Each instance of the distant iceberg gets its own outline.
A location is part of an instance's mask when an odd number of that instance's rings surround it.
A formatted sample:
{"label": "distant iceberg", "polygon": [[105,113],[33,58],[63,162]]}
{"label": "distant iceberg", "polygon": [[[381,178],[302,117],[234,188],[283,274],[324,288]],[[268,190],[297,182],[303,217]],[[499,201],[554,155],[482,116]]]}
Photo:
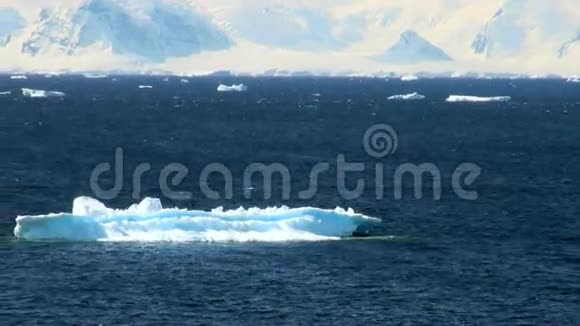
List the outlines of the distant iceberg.
{"label": "distant iceberg", "polygon": [[22,88],[21,90],[24,97],[36,98],[57,97],[63,97],[67,95],[63,92],[53,91],[37,90],[35,89]]}
{"label": "distant iceberg", "polygon": [[106,74],[87,73],[86,73],[82,75],[88,79],[100,79],[107,78],[110,77]]}
{"label": "distant iceberg", "polygon": [[566,82],[571,83],[580,83],[580,76],[571,76],[567,78]]}
{"label": "distant iceberg", "polygon": [[14,75],[9,77],[11,78],[9,79],[16,80],[26,80],[29,78],[25,75]]}
{"label": "distant iceberg", "polygon": [[139,89],[152,89],[153,87],[154,86],[148,85],[139,85]]}
{"label": "distant iceberg", "polygon": [[188,242],[249,242],[328,241],[350,236],[360,225],[380,223],[379,219],[355,213],[352,209],[337,208],[333,210],[327,210],[309,207],[297,208],[279,207],[226,210],[219,208],[209,211],[174,209],[163,208],[159,199],[148,198],[124,210],[111,209],[95,199],[84,197],[80,197],[74,200],[72,213],[64,213],[35,216],[21,216],[16,219],[15,236],[22,240],[85,241],[165,241]]}
{"label": "distant iceberg", "polygon": [[507,96],[485,97],[472,96],[458,95],[450,95],[446,100],[446,102],[507,102],[511,100],[511,96]]}
{"label": "distant iceberg", "polygon": [[181,83],[189,83],[189,80],[187,79],[181,79],[181,81],[180,79]]}
{"label": "distant iceberg", "polygon": [[248,88],[247,86],[243,84],[235,85],[236,84],[229,86],[222,84],[220,84],[217,89],[218,92],[244,92],[248,90]]}
{"label": "distant iceberg", "polygon": [[395,95],[388,97],[388,100],[423,100],[427,97],[416,92],[410,94],[396,95]]}
{"label": "distant iceberg", "polygon": [[405,76],[400,77],[401,81],[415,81],[419,79],[420,78],[414,75],[405,75]]}

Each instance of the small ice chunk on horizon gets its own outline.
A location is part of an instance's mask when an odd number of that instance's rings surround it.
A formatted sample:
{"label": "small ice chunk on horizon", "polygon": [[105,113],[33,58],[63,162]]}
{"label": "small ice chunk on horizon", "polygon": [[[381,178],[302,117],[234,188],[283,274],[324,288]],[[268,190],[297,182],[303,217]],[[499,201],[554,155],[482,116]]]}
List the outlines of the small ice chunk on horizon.
{"label": "small ice chunk on horizon", "polygon": [[248,90],[248,87],[242,83],[243,84],[236,85],[236,84],[229,86],[222,84],[219,85],[217,89],[218,92],[244,92]]}
{"label": "small ice chunk on horizon", "polygon": [[477,103],[486,102],[507,102],[511,100],[511,96],[506,96],[484,97],[474,96],[458,95],[450,95],[446,100],[446,102],[479,102]]}
{"label": "small ice chunk on horizon", "polygon": [[109,76],[105,74],[91,73],[86,73],[82,75],[88,79],[99,79],[108,78]]}
{"label": "small ice chunk on horizon", "polygon": [[408,94],[395,95],[388,97],[388,100],[422,100],[426,99],[426,97],[416,92]]}
{"label": "small ice chunk on horizon", "polygon": [[14,80],[26,80],[29,78],[25,75],[13,75],[9,77],[11,78],[9,79]]}
{"label": "small ice chunk on horizon", "polygon": [[148,85],[139,85],[139,89],[152,89],[153,87],[154,86]]}
{"label": "small ice chunk on horizon", "polygon": [[414,81],[419,80],[419,77],[418,77],[414,75],[405,75],[400,78],[401,81]]}
{"label": "small ice chunk on horizon", "polygon": [[571,83],[580,83],[580,76],[571,76],[567,78],[566,82]]}
{"label": "small ice chunk on horizon", "polygon": [[33,89],[23,88],[21,90],[23,96],[32,98],[36,98],[57,97],[62,97],[66,96],[66,94],[62,92],[54,91],[49,91]]}

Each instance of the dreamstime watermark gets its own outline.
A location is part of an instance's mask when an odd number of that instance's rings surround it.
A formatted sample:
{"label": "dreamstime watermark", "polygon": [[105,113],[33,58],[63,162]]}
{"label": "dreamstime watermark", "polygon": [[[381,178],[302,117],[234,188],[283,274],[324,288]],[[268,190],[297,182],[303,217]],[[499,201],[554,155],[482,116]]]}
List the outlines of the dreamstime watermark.
{"label": "dreamstime watermark", "polygon": [[[336,188],[339,196],[346,200],[354,200],[363,196],[368,187],[365,178],[358,178],[354,187],[347,187],[347,175],[357,173],[362,174],[374,172],[374,194],[377,200],[385,199],[386,178],[384,162],[388,156],[396,154],[399,144],[398,134],[392,126],[385,124],[378,124],[369,128],[364,135],[363,143],[364,151],[376,162],[348,162],[345,154],[338,154],[335,163],[336,169],[332,171],[330,162],[319,162],[311,168],[308,177],[309,187],[296,193],[297,199],[306,200],[314,198],[318,193],[320,177],[324,174],[332,173],[336,178]],[[404,198],[404,190],[411,188],[415,199],[424,199],[425,185],[431,183],[432,199],[437,200],[442,198],[443,181],[441,170],[434,163],[405,163],[397,166],[391,178],[393,189],[393,199],[400,200]],[[245,199],[252,199],[255,195],[254,180],[259,177],[262,181],[261,192],[264,200],[271,200],[274,188],[281,189],[282,200],[291,200],[294,193],[292,187],[293,173],[284,163],[252,163],[245,168],[242,176],[243,184],[241,190]],[[125,157],[123,148],[116,148],[114,164],[107,162],[97,165],[92,171],[90,178],[90,187],[96,197],[103,200],[110,200],[120,195],[125,186]],[[225,164],[216,162],[206,165],[198,176],[199,191],[209,200],[234,199],[234,174]],[[181,163],[172,163],[164,166],[160,171],[158,180],[161,193],[167,198],[173,200],[193,200],[193,192],[175,190],[191,175],[187,166]],[[460,163],[451,175],[451,189],[456,196],[464,200],[478,200],[478,192],[470,188],[482,173],[482,169],[474,163]],[[152,171],[152,164],[144,162],[132,168],[132,198],[141,199],[143,178]],[[108,189],[103,189],[100,183],[102,175],[113,173],[113,185]],[[223,187],[211,187],[210,178],[220,177],[223,182]],[[404,178],[413,178],[412,186],[405,186]]]}

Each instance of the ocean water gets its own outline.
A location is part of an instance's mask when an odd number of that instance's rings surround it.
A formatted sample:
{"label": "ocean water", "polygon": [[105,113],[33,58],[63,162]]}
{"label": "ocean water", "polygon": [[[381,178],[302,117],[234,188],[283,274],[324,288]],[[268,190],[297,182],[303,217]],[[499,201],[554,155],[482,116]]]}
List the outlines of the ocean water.
{"label": "ocean water", "polygon": [[[535,324],[576,325],[580,323],[580,85],[557,80],[423,80],[408,82],[350,78],[244,78],[218,77],[192,78],[185,84],[179,78],[118,76],[91,80],[80,76],[31,76],[26,80],[10,80],[8,75],[0,77],[0,97],[0,323],[8,325],[39,324],[75,325],[160,324],[267,324],[494,325]],[[28,241],[14,237],[17,216],[71,212],[73,200],[81,196],[99,197],[91,188],[90,175],[99,163],[115,163],[115,150],[123,149],[123,187],[115,197],[100,200],[109,207],[126,208],[146,197],[159,198],[164,206],[203,211],[281,206],[325,209],[346,208],[383,221],[369,227],[371,238],[311,241],[235,241],[155,241]],[[441,171],[441,199],[434,199],[431,179],[425,181],[423,199],[414,198],[413,179],[402,179],[403,198],[397,200],[393,175],[398,165],[431,163]],[[233,175],[232,198],[211,199],[200,190],[199,175],[208,164],[224,163]],[[284,164],[292,174],[289,186],[274,178],[272,198],[264,198],[264,187],[257,179],[249,188],[244,183],[244,170],[255,162]],[[396,149],[378,158],[368,154],[364,135],[371,127],[386,124],[396,131]],[[341,196],[336,176],[338,155],[365,165],[367,171],[348,174],[346,184],[351,189],[363,178],[366,190],[354,199]],[[454,193],[451,181],[455,170],[462,162],[480,166],[481,174],[468,189],[478,192],[477,200],[467,200]],[[158,180],[163,168],[172,163],[184,164],[190,173],[172,189],[191,193],[187,198],[168,198]],[[448,95],[511,96],[512,100],[504,103],[445,103]],[[308,188],[313,165],[328,162],[330,172],[319,175],[317,193],[304,200],[298,193]],[[20,88],[65,92],[65,97],[27,98],[20,95]],[[150,163],[151,169],[142,179],[140,191],[134,192],[132,172],[140,163]],[[428,97],[425,101],[387,102],[388,96],[417,92]],[[247,84],[248,92],[217,93],[218,84]],[[384,169],[383,198],[377,199],[375,166],[380,163]],[[115,184],[115,175],[106,172],[100,181],[103,188]],[[210,178],[212,189],[223,191],[223,181]],[[142,227],[142,235],[168,231]],[[282,191],[290,186],[289,199]]]}

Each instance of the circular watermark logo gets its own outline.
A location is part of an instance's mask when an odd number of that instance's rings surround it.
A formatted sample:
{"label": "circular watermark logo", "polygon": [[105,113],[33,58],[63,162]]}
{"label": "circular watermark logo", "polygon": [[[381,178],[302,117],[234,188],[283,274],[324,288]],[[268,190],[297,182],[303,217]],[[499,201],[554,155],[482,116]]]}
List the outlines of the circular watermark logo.
{"label": "circular watermark logo", "polygon": [[395,129],[389,125],[385,124],[377,124],[368,129],[365,134],[363,143],[366,153],[375,158],[383,158],[396,152],[398,147],[398,135]]}

